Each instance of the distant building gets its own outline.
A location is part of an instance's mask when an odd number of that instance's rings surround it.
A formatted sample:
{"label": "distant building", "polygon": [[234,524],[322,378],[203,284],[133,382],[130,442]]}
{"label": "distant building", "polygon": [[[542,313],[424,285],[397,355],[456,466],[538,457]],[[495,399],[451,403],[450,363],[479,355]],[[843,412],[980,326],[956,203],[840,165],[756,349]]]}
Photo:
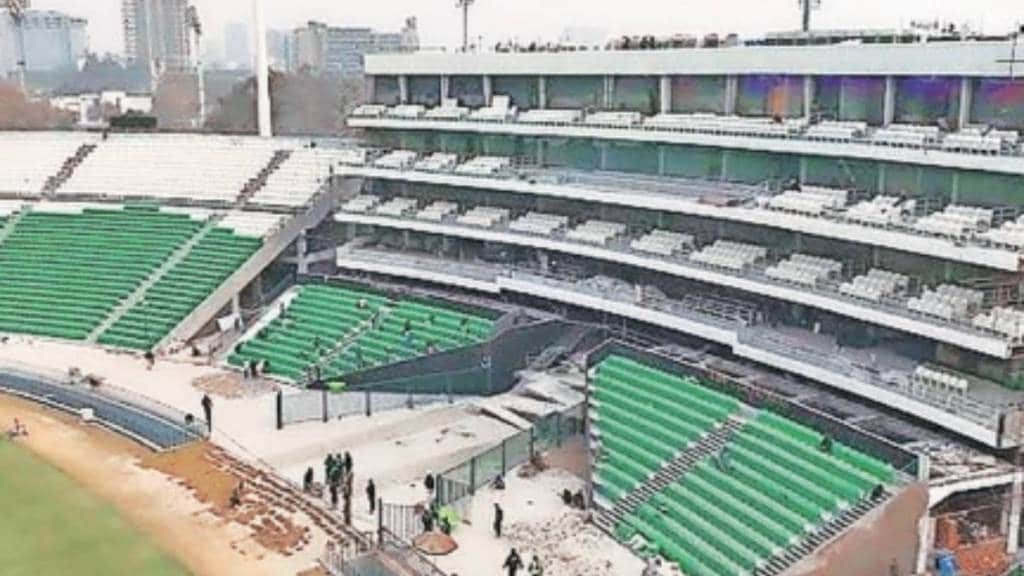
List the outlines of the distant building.
{"label": "distant building", "polygon": [[270,66],[275,69],[282,70],[288,69],[291,58],[291,53],[292,37],[290,32],[286,30],[267,29],[267,41],[268,61]]}
{"label": "distant building", "polygon": [[166,71],[183,71],[192,69],[193,61],[192,36],[193,32],[192,21],[187,0],[123,0],[122,7],[126,58],[129,64],[143,63],[148,66],[152,74],[159,75]]}
{"label": "distant building", "polygon": [[409,18],[400,32],[378,32],[369,28],[335,27],[311,20],[305,27],[295,29],[292,34],[289,68],[294,71],[304,71],[315,74],[328,73],[345,77],[355,77],[363,74],[365,54],[399,52],[413,52],[420,46],[416,18]]}
{"label": "distant building", "polygon": [[[26,70],[30,72],[54,72],[74,70],[89,48],[86,30],[87,21],[59,12],[47,10],[27,10],[24,15],[21,32],[23,43]],[[18,45],[17,32],[10,19],[6,17],[0,18],[0,76],[6,76],[16,71],[18,64]]]}
{"label": "distant building", "polygon": [[251,68],[252,64],[252,57],[250,49],[250,32],[249,28],[245,23],[239,22],[231,22],[224,27],[224,60],[231,68]]}

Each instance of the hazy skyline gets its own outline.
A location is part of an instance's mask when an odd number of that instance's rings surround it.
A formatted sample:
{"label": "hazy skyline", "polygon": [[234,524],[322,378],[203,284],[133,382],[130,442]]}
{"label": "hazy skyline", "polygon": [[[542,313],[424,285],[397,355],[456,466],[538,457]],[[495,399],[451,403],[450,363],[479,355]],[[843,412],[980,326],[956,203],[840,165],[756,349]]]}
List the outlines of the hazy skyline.
{"label": "hazy skyline", "polygon": [[[555,39],[567,28],[594,28],[612,35],[735,32],[748,38],[768,31],[798,28],[800,16],[796,0],[633,0],[626,2],[579,0],[517,0],[513,2],[477,0],[470,17],[471,37],[483,36],[485,46],[514,38],[524,42]],[[421,43],[425,46],[454,46],[460,41],[461,21],[454,0],[377,0],[373,2],[340,2],[336,0],[263,0],[268,28],[292,28],[312,19],[345,26],[367,26],[383,30],[398,30],[409,15],[419,18]],[[993,32],[1007,32],[1024,19],[1024,5],[1018,0],[977,0],[972,2],[943,0],[822,0],[824,6],[813,15],[815,28],[895,28],[914,19],[937,19],[965,23]],[[92,51],[121,53],[123,49],[120,10],[121,0],[35,0],[34,8],[59,10],[88,19]],[[251,22],[251,0],[191,0],[198,9],[209,39],[221,39],[225,24],[232,21]]]}

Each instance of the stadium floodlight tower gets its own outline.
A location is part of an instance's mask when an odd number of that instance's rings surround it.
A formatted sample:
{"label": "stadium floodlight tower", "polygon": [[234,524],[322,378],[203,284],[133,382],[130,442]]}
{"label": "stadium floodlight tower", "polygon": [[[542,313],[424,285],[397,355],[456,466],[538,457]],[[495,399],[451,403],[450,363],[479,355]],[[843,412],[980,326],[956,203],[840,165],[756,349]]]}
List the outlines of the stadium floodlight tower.
{"label": "stadium floodlight tower", "polygon": [[21,90],[25,92],[26,72],[26,61],[23,31],[23,27],[25,12],[29,6],[29,0],[0,0],[0,6],[10,17],[15,31],[16,53],[16,66]]}
{"label": "stadium floodlight tower", "polygon": [[192,33],[191,37],[192,41],[191,49],[195,57],[195,62],[194,66],[197,79],[196,78],[198,105],[198,113],[195,123],[197,128],[201,128],[205,124],[206,116],[204,65],[201,50],[201,41],[203,32],[203,28],[199,18],[198,11],[194,6],[189,6],[187,14],[188,20]]}
{"label": "stadium floodlight tower", "polygon": [[267,138],[272,137],[270,88],[269,83],[269,72],[267,52],[266,29],[261,0],[253,0],[255,39],[255,70],[257,89],[257,123],[260,137]]}
{"label": "stadium floodlight tower", "polygon": [[806,33],[810,31],[811,19],[811,14],[812,10],[818,10],[821,6],[821,0],[797,0],[802,10],[802,31]]}
{"label": "stadium floodlight tower", "polygon": [[462,51],[467,53],[469,45],[468,25],[469,9],[475,2],[475,0],[456,0],[456,6],[462,9],[462,15],[463,19],[462,24]]}

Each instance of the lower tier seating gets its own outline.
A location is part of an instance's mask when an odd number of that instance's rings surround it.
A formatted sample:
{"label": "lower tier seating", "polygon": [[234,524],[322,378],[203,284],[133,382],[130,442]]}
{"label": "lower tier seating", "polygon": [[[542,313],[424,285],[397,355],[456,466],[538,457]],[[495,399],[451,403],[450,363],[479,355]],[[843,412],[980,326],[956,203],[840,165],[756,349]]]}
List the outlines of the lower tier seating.
{"label": "lower tier seating", "polygon": [[357,338],[355,342],[330,361],[326,367],[325,374],[328,378],[336,378],[352,372],[409,359],[419,356],[477,344],[488,339],[493,331],[495,323],[490,319],[449,308],[440,303],[414,300],[401,300],[389,311],[382,315],[372,328]]}
{"label": "lower tier seating", "polygon": [[185,317],[208,297],[261,246],[262,242],[256,238],[237,235],[232,230],[218,227],[208,232],[188,253],[183,260],[175,265],[146,292],[143,300],[135,305],[99,337],[100,344],[143,350],[150,349],[171,332]]}
{"label": "lower tier seating", "polygon": [[83,340],[106,318],[109,313],[203,225],[186,214],[164,212],[156,208],[139,206],[120,209],[66,207],[57,212],[39,207],[23,215],[10,234],[0,244],[0,331],[77,340]]}
{"label": "lower tier seating", "polygon": [[[836,515],[896,480],[892,466],[829,438],[812,429],[767,410],[743,409],[737,400],[701,385],[696,379],[683,378],[620,356],[610,356],[599,365],[592,383],[593,433],[597,443],[595,485],[599,495],[613,504],[630,493],[642,500],[638,506],[627,508],[613,529],[617,537],[628,542],[640,535],[653,550],[679,566],[686,575],[717,576],[751,574],[777,554],[803,540]],[[745,422],[721,450],[705,457],[656,492],[635,491],[677,454],[689,449],[700,436],[731,414]]]}
{"label": "lower tier seating", "polygon": [[326,285],[306,285],[300,287],[297,295],[279,316],[258,332],[255,337],[241,344],[229,360],[231,365],[242,366],[247,362],[265,362],[266,372],[297,381],[306,378],[311,367],[336,348],[346,338],[366,328],[381,308],[389,303],[388,298],[372,292]]}

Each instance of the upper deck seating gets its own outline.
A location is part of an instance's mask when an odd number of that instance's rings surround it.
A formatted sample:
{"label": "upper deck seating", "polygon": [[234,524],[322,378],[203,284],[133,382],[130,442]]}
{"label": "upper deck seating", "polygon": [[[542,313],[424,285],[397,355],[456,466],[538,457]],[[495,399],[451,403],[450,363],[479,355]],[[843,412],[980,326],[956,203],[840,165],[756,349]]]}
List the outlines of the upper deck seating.
{"label": "upper deck seating", "polygon": [[1019,340],[1024,337],[1024,311],[1017,309],[1006,307],[998,307],[986,312],[977,315],[973,318],[972,323],[975,327],[994,331],[1009,337],[1015,340]]}
{"label": "upper deck seating", "polygon": [[250,199],[250,203],[269,206],[298,207],[307,205],[311,200],[328,182],[334,166],[344,153],[321,148],[301,148],[293,151],[288,159],[268,176],[264,184]]}
{"label": "upper deck seating", "polygon": [[861,224],[880,227],[888,227],[902,223],[907,209],[899,197],[880,195],[854,205],[847,209],[844,215],[847,220]]}
{"label": "upper deck seating", "polygon": [[934,289],[925,289],[919,297],[911,298],[907,302],[907,308],[912,311],[946,320],[952,320],[966,317],[970,312],[980,309],[984,300],[984,294],[979,291],[948,284],[943,284]]}
{"label": "upper deck seating", "polygon": [[416,162],[414,166],[416,170],[431,172],[451,172],[458,163],[459,158],[457,154],[443,153],[438,152],[425,157]]}
{"label": "upper deck seating", "polygon": [[389,108],[386,114],[389,117],[403,119],[418,119],[423,117],[426,112],[426,108],[421,105],[399,105]]}
{"label": "upper deck seating", "polygon": [[525,215],[513,221],[509,225],[509,229],[518,232],[546,236],[550,236],[558,232],[562,231],[568,226],[569,220],[566,216],[536,212],[531,211]]}
{"label": "upper deck seating", "polygon": [[418,158],[417,152],[406,150],[396,150],[387,153],[376,159],[373,163],[374,167],[391,169],[404,170],[413,168]]}
{"label": "upper deck seating", "polygon": [[511,100],[508,96],[498,95],[493,95],[490,107],[483,107],[473,111],[470,115],[470,120],[485,122],[501,122],[514,121],[517,116],[517,108],[511,105]]}
{"label": "upper deck seating", "polygon": [[839,277],[842,272],[842,263],[835,260],[803,254],[795,254],[788,259],[766,269],[766,275],[770,278],[785,282],[808,286],[815,286],[833,278]]}
{"label": "upper deck seating", "polygon": [[490,156],[477,156],[463,163],[455,168],[455,173],[462,175],[483,176],[496,176],[507,172],[512,166],[512,160],[506,157]]}
{"label": "upper deck seating", "polygon": [[589,220],[569,231],[566,235],[567,239],[579,242],[601,246],[606,246],[616,238],[626,233],[626,227],[623,223],[594,220]]}
{"label": "upper deck seating", "polygon": [[469,116],[470,110],[465,107],[459,106],[458,101],[454,99],[447,98],[442,100],[441,105],[426,111],[424,115],[425,119],[440,120],[462,120]]}
{"label": "upper deck seating", "polygon": [[699,251],[690,254],[690,260],[711,266],[735,270],[742,270],[767,257],[767,248],[751,244],[741,243],[722,240],[717,240],[715,243]]}
{"label": "upper deck seating", "polygon": [[840,293],[857,298],[880,303],[884,298],[897,296],[901,294],[905,294],[909,287],[909,276],[881,269],[873,268],[865,275],[858,276],[840,286]]}
{"label": "upper deck seating", "polygon": [[97,326],[180,246],[184,244],[202,225],[201,221],[181,213],[171,213],[144,207],[95,207],[66,204],[40,205],[24,215],[0,245],[0,331],[76,340],[84,340]]}
{"label": "upper deck seating", "polygon": [[270,162],[275,150],[273,142],[250,138],[179,135],[167,135],[142,137],[114,135],[100,145],[75,171],[69,180],[58,190],[58,194],[76,194],[115,198],[183,199],[221,203],[234,203],[248,183]]}
{"label": "upper deck seating", "polygon": [[457,218],[457,223],[464,225],[485,228],[493,228],[499,224],[507,222],[509,218],[509,209],[482,206],[471,209]]}
{"label": "upper deck seating", "polygon": [[643,119],[642,115],[638,112],[624,111],[600,111],[587,114],[584,120],[584,124],[591,126],[618,128],[632,128],[640,125]]}
{"label": "upper deck seating", "polygon": [[3,160],[0,170],[0,192],[36,195],[40,193],[49,178],[58,174],[66,161],[73,156],[82,145],[94,140],[86,135],[73,133],[19,132],[0,132],[0,156]]}
{"label": "upper deck seating", "polygon": [[564,109],[534,109],[521,112],[518,116],[518,122],[528,124],[539,124],[562,125],[577,124],[582,121],[583,113],[581,110]]}
{"label": "upper deck seating", "polygon": [[381,201],[381,197],[374,195],[358,195],[342,205],[341,209],[346,212],[359,213],[371,213]]}
{"label": "upper deck seating", "polygon": [[382,118],[388,113],[388,107],[384,105],[370,104],[364,104],[357,107],[352,111],[351,116],[355,118]]}
{"label": "upper deck seating", "polygon": [[935,212],[919,219],[913,225],[914,230],[924,233],[943,237],[960,238],[965,238],[987,230],[991,225],[994,217],[993,210],[984,208],[954,205],[949,205],[939,212]]}
{"label": "upper deck seating", "polygon": [[394,217],[407,217],[412,215],[418,210],[418,202],[415,198],[396,197],[377,206],[376,213],[380,215]]}
{"label": "upper deck seating", "polygon": [[630,246],[634,250],[667,257],[673,256],[693,248],[695,240],[692,235],[656,229],[643,236],[632,241]]}
{"label": "upper deck seating", "polygon": [[450,217],[458,214],[459,208],[458,204],[451,202],[441,201],[437,201],[430,204],[421,210],[416,214],[416,218],[418,219],[436,222],[440,222]]}

